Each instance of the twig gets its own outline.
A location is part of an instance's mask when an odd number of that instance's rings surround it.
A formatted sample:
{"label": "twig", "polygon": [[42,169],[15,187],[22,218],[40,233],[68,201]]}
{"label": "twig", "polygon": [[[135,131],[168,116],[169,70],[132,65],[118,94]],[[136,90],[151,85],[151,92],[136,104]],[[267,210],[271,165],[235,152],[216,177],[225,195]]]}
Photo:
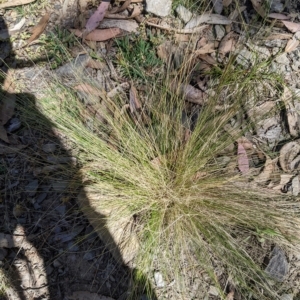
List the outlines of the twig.
{"label": "twig", "polygon": [[192,29],[179,29],[166,26],[163,26],[146,21],[145,24],[149,25],[150,26],[155,27],[160,29],[169,31],[173,31],[177,33],[188,34],[198,33],[203,31],[205,29],[209,27],[209,25],[204,25],[197,27],[196,27]]}

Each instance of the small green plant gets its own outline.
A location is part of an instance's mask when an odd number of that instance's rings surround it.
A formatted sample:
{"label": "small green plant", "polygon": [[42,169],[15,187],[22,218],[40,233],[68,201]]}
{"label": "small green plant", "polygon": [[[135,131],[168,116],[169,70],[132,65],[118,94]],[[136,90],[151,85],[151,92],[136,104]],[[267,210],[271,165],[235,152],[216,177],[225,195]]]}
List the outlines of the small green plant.
{"label": "small green plant", "polygon": [[54,69],[58,67],[63,64],[66,60],[68,56],[67,55],[66,49],[73,46],[78,42],[75,36],[67,30],[56,27],[54,31],[46,35],[42,35],[40,39],[41,42],[44,46],[44,51],[46,52],[51,64],[51,67]]}
{"label": "small green plant", "polygon": [[117,42],[119,49],[116,62],[120,68],[123,75],[130,78],[134,79],[138,79],[145,80],[150,77],[153,77],[157,71],[157,70],[162,64],[161,60],[156,56],[155,50],[151,42],[140,38],[134,40],[130,37],[127,36]]}

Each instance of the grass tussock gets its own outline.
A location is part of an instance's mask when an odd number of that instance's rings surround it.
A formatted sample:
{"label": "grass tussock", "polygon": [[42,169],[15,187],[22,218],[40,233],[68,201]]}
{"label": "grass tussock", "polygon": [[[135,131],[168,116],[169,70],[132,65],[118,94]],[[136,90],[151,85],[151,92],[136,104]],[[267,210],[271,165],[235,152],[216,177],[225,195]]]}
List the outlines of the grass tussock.
{"label": "grass tussock", "polygon": [[[137,281],[145,276],[151,280],[155,271],[160,271],[166,284],[173,282],[172,288],[178,292],[178,299],[189,297],[189,287],[192,281],[203,273],[208,274],[218,287],[221,297],[225,297],[224,286],[220,286],[215,271],[216,263],[220,266],[238,291],[243,295],[253,294],[254,299],[276,299],[277,291],[270,287],[267,275],[248,250],[247,238],[258,236],[259,231],[265,240],[283,247],[293,247],[294,239],[299,236],[299,204],[261,190],[252,190],[249,185],[249,179],[237,172],[235,142],[246,131],[253,128],[250,119],[237,126],[236,121],[240,115],[246,116],[246,109],[265,99],[270,92],[279,89],[277,79],[267,72],[265,65],[257,64],[248,70],[237,67],[233,58],[225,67],[216,69],[209,75],[212,92],[203,105],[191,106],[184,101],[182,86],[188,81],[190,69],[187,62],[174,76],[170,71],[144,85],[144,92],[138,93],[142,107],[137,109],[130,103],[128,94],[110,99],[104,91],[98,89],[97,95],[87,94],[83,102],[75,91],[62,85],[54,79],[45,97],[39,101],[39,109],[52,120],[56,127],[76,144],[76,153],[82,167],[81,171],[85,184],[101,195],[98,205],[118,212],[113,218],[126,217],[134,219],[133,234],[138,237],[139,249],[135,261]],[[77,81],[97,88],[97,84],[79,76]],[[222,165],[219,158],[226,153],[231,163]],[[131,296],[136,300],[134,287]]]}

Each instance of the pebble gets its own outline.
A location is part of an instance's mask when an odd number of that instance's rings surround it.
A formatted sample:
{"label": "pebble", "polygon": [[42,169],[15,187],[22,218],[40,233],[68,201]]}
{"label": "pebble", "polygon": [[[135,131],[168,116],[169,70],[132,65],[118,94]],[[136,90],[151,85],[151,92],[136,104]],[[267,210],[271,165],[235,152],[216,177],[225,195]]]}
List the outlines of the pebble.
{"label": "pebble", "polygon": [[1,261],[6,257],[8,252],[7,251],[5,248],[0,248],[0,261]]}
{"label": "pebble", "polygon": [[79,251],[79,247],[76,243],[72,242],[69,242],[67,248],[68,250],[74,252]]}
{"label": "pebble", "polygon": [[9,122],[9,123],[6,129],[8,133],[9,132],[10,133],[20,128],[21,126],[21,122],[19,118],[12,118]]}
{"label": "pebble", "polygon": [[214,286],[211,285],[209,288],[209,291],[208,292],[210,295],[217,296],[219,295],[218,289]]}
{"label": "pebble", "polygon": [[215,25],[214,28],[215,30],[216,40],[220,41],[223,38],[225,34],[225,30],[224,26],[220,25]]}
{"label": "pebble", "polygon": [[86,252],[83,257],[83,259],[87,260],[88,261],[92,260],[94,259],[96,255],[95,251],[88,251],[90,252]]}
{"label": "pebble", "polygon": [[154,279],[157,287],[160,288],[164,287],[165,285],[162,275],[160,272],[155,272],[154,275]]}
{"label": "pebble", "polygon": [[284,251],[279,248],[280,247],[275,246],[271,254],[271,258],[265,270],[272,278],[280,282],[282,282],[287,274],[288,273],[289,265],[286,258],[285,253]]}
{"label": "pebble", "polygon": [[35,180],[33,180],[28,183],[25,187],[25,191],[28,192],[28,196],[32,197],[33,196],[36,194],[36,190],[37,190],[39,184],[37,179]]}
{"label": "pebble", "polygon": [[289,65],[290,61],[287,55],[287,53],[284,53],[282,54],[277,57],[276,57],[275,61],[279,63],[279,64],[288,65]]}
{"label": "pebble", "polygon": [[163,17],[167,16],[171,13],[172,1],[173,0],[146,0],[146,10],[148,13],[152,13],[157,16]]}
{"label": "pebble", "polygon": [[47,196],[47,193],[42,193],[36,198],[36,202],[39,204],[44,201]]}
{"label": "pebble", "polygon": [[193,16],[192,12],[190,12],[187,8],[182,5],[180,5],[176,8],[176,12],[181,20],[185,23],[187,23],[191,20]]}
{"label": "pebble", "polygon": [[47,143],[46,145],[45,143],[42,147],[42,150],[46,153],[51,153],[55,151],[56,149],[56,144],[52,143]]}

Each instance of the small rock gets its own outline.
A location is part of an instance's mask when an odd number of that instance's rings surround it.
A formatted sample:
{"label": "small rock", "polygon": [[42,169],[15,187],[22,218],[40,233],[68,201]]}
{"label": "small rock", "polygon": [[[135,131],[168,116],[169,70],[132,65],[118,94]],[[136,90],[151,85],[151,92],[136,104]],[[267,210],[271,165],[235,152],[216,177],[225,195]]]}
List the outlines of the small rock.
{"label": "small rock", "polygon": [[69,183],[67,182],[69,181],[63,180],[62,179],[58,181],[52,181],[52,186],[54,191],[59,192],[64,192],[66,189]]}
{"label": "small rock", "polygon": [[167,16],[171,13],[172,1],[173,0],[146,0],[146,10],[148,13],[152,13],[157,16],[163,17]]}
{"label": "small rock", "polygon": [[211,285],[209,288],[209,291],[208,292],[210,295],[217,296],[219,295],[219,293],[216,287]]}
{"label": "small rock", "polygon": [[26,185],[25,187],[25,191],[28,192],[28,196],[32,197],[33,196],[36,194],[36,190],[37,190],[39,184],[37,179],[35,180],[33,180]]}
{"label": "small rock", "polygon": [[215,25],[214,28],[215,30],[216,40],[220,41],[223,38],[225,34],[225,30],[224,26],[220,25]]}
{"label": "small rock", "polygon": [[69,242],[67,247],[69,251],[70,251],[74,252],[79,251],[79,247],[76,243],[72,242]]}
{"label": "small rock", "polygon": [[36,202],[39,204],[44,201],[47,196],[47,193],[42,193],[36,198]]}
{"label": "small rock", "polygon": [[95,251],[88,251],[90,252],[86,252],[83,257],[83,259],[87,260],[88,261],[92,260],[94,259],[96,255]]}
{"label": "small rock", "polygon": [[293,300],[293,294],[283,294],[280,298],[280,300]]}
{"label": "small rock", "polygon": [[272,278],[280,282],[284,281],[284,279],[288,272],[289,266],[284,251],[282,251],[279,247],[275,246],[271,254],[271,258],[268,265],[265,270]]}
{"label": "small rock", "polygon": [[53,262],[53,266],[56,268],[60,267],[61,266],[61,262],[57,259],[56,258]]}
{"label": "small rock", "polygon": [[1,261],[6,257],[8,252],[7,251],[5,248],[0,248],[0,261]]}
{"label": "small rock", "polygon": [[51,153],[55,151],[56,149],[56,144],[52,143],[47,143],[46,145],[45,143],[42,147],[42,150],[46,153]]}
{"label": "small rock", "polygon": [[21,127],[21,123],[20,119],[16,118],[12,118],[9,122],[9,123],[6,129],[8,133],[9,132],[10,133],[20,128]]}
{"label": "small rock", "polygon": [[154,275],[154,279],[157,287],[160,288],[164,287],[165,285],[162,275],[160,272],[155,272]]}
{"label": "small rock", "polygon": [[48,276],[53,272],[54,268],[50,265],[49,264],[46,268],[46,273]]}
{"label": "small rock", "polygon": [[60,205],[56,207],[55,210],[62,216],[64,216],[66,212],[66,206],[64,205]]}
{"label": "small rock", "polygon": [[189,10],[182,5],[180,5],[176,8],[176,12],[181,20],[185,23],[187,23],[192,19],[193,15]]}
{"label": "small rock", "polygon": [[275,61],[281,64],[285,65],[289,65],[290,61],[287,55],[287,53],[284,53],[276,57]]}

